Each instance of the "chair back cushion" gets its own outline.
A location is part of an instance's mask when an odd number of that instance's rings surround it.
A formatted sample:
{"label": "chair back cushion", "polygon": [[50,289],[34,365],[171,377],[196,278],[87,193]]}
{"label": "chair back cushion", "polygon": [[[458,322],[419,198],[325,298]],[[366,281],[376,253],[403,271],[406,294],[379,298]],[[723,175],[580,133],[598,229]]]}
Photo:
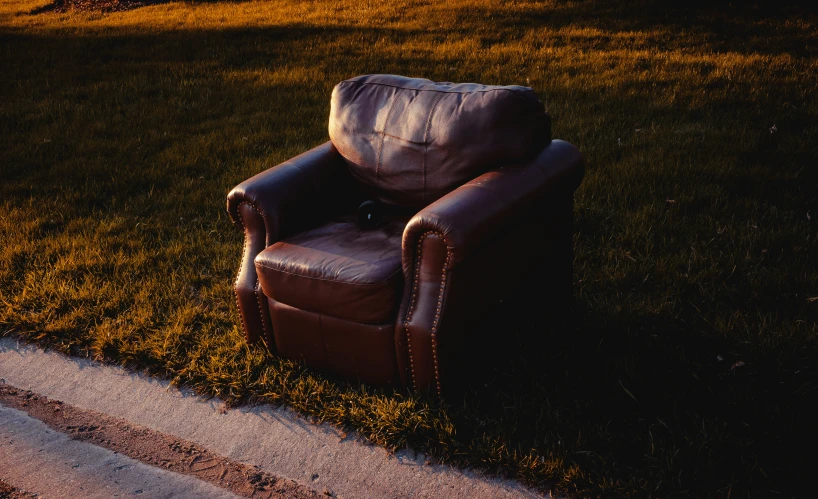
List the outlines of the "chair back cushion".
{"label": "chair back cushion", "polygon": [[329,125],[330,138],[347,163],[352,173],[364,186],[372,197],[384,203],[410,208],[422,208],[460,185],[493,168],[520,164],[532,158],[550,142],[550,119],[531,88],[519,86],[493,86],[470,83],[457,84],[391,75],[364,75],[341,82],[333,89]]}

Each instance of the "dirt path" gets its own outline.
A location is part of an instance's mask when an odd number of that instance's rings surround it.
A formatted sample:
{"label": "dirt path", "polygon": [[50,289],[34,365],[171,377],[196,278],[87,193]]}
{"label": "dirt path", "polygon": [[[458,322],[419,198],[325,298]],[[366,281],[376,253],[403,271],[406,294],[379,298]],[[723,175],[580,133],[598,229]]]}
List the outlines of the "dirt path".
{"label": "dirt path", "polygon": [[319,494],[290,480],[280,479],[253,467],[232,461],[190,442],[94,411],[81,409],[59,401],[53,401],[44,396],[7,385],[0,385],[0,405],[22,411],[53,429],[69,436],[73,439],[102,447],[146,464],[193,477],[230,491],[238,496],[258,498],[317,498]]}
{"label": "dirt path", "polygon": [[37,497],[35,494],[24,491],[10,485],[2,480],[0,480],[0,499],[29,499]]}

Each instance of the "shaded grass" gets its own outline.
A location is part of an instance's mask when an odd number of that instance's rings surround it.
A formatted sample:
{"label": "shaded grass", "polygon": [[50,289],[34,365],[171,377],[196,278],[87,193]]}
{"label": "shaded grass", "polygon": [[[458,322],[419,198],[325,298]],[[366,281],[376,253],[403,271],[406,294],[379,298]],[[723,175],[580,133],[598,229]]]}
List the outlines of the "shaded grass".
{"label": "shaded grass", "polygon": [[[579,496],[800,495],[807,489],[817,439],[813,413],[818,376],[815,371],[818,297],[818,197],[816,16],[793,11],[726,6],[688,11],[667,3],[516,2],[494,5],[468,0],[382,3],[285,1],[172,3],[118,13],[29,13],[43,2],[0,2],[0,241],[0,334],[12,334],[56,349],[142,369],[233,402],[263,400],[286,404],[310,416],[355,428],[370,441],[393,448],[411,445],[442,461],[474,466]],[[532,85],[554,117],[554,136],[574,142],[588,157],[588,174],[576,198],[575,308],[546,330],[521,316],[512,324],[487,324],[511,346],[497,355],[471,391],[442,405],[409,393],[387,393],[323,377],[243,343],[231,289],[243,241],[224,213],[225,194],[238,182],[325,140],[330,90],[340,80],[363,73],[396,73],[442,80]],[[544,349],[525,348],[531,335],[543,337]]]}

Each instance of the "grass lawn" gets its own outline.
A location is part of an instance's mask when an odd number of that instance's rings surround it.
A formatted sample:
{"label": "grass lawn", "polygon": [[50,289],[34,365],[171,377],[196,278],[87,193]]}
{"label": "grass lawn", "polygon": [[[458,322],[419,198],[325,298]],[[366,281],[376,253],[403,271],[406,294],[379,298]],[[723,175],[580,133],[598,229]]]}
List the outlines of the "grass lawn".
{"label": "grass lawn", "polygon": [[[122,12],[38,11],[48,0],[0,0],[0,332],[64,352],[132,366],[233,402],[269,400],[358,431],[374,443],[394,448],[409,445],[445,462],[476,467],[574,496],[794,496],[807,491],[816,464],[818,369],[818,16],[787,7],[760,9],[734,5],[690,10],[670,2],[413,0],[201,1],[163,3]],[[242,248],[242,232],[230,225],[224,196],[236,183],[326,140],[330,92],[336,82],[365,73],[393,73],[441,80],[532,85],[553,116],[554,136],[575,143],[587,157],[587,175],[575,203],[575,307],[544,331],[521,322],[496,330],[511,339],[544,334],[549,348],[499,358],[470,393],[442,404],[405,392],[385,392],[324,377],[244,343],[231,287]]]}

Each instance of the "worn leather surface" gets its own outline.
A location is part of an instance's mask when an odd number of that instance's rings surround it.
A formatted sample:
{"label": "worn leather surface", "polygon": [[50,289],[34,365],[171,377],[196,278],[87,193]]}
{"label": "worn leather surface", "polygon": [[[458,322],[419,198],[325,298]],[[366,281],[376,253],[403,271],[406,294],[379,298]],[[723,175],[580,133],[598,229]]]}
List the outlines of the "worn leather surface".
{"label": "worn leather surface", "polygon": [[266,301],[260,289],[254,262],[256,255],[269,245],[279,240],[283,235],[296,233],[309,228],[340,210],[349,210],[357,201],[358,191],[341,156],[329,141],[279,165],[262,172],[236,186],[227,196],[227,210],[234,224],[245,232],[245,242],[239,269],[234,288],[246,338],[251,342],[264,338],[270,346],[274,346]]}
{"label": "worn leather surface", "polygon": [[401,271],[401,240],[406,219],[391,221],[378,228],[366,230],[349,221],[330,222],[320,227],[287,237],[264,250],[254,260],[264,294],[279,302],[308,311],[362,323],[385,323],[394,321],[403,286],[403,275]]}
{"label": "worn leather surface", "polygon": [[469,83],[463,84],[441,83],[392,75],[365,75],[341,82],[333,90],[329,123],[330,138],[348,164],[352,173],[369,191],[374,198],[389,204],[421,208],[465,182],[497,166],[518,164],[529,160],[550,141],[550,119],[531,88],[519,86],[492,86]]}
{"label": "worn leather surface", "polygon": [[[516,266],[520,254],[530,250],[541,235],[515,232],[513,237],[502,239],[513,228],[525,224],[545,206],[548,198],[564,199],[570,208],[570,200],[583,175],[583,158],[576,148],[563,141],[553,141],[528,165],[494,170],[466,183],[420,211],[407,224],[402,241],[403,269],[406,285],[395,333],[399,366],[403,382],[419,389],[440,390],[444,383],[441,378],[446,358],[441,355],[441,335],[448,334],[442,326],[455,330],[463,320],[464,307],[449,308],[453,281],[459,273],[461,280],[483,282],[484,286],[459,286],[459,293],[466,294],[479,311],[485,293],[495,295],[499,299],[511,295],[514,289],[500,286],[501,276],[496,272],[526,274],[531,269]],[[543,227],[568,227],[545,235],[545,239],[558,247],[571,246],[570,209],[542,213],[538,218]],[[477,267],[470,265],[460,273],[457,269],[470,260],[479,259],[484,250],[497,244],[504,245],[505,252]],[[549,266],[571,266],[570,255],[561,254],[562,261],[547,262]]]}
{"label": "worn leather surface", "polygon": [[276,344],[279,354],[290,359],[303,362],[308,366],[334,374],[381,386],[399,385],[400,381],[395,354],[394,335],[394,324],[363,324],[311,312],[280,303],[270,299],[269,304]]}
{"label": "worn leather surface", "polygon": [[[434,357],[428,355],[431,343],[430,332],[424,325],[424,316],[416,314],[410,323],[411,340],[415,350],[413,354],[415,380],[412,386],[447,391],[455,384],[461,385],[480,371],[490,371],[497,360],[496,356],[508,351],[507,342],[514,326],[521,314],[496,320],[497,314],[503,314],[509,301],[525,297],[531,313],[527,322],[532,325],[530,332],[534,336],[542,333],[538,325],[544,320],[550,320],[546,290],[558,285],[560,294],[571,296],[571,281],[565,287],[559,275],[562,270],[546,264],[552,261],[554,242],[565,239],[570,243],[571,233],[553,232],[547,225],[544,215],[555,213],[549,206],[543,210],[531,210],[512,225],[505,227],[455,268],[447,272],[444,299],[435,340],[436,364]],[[433,274],[423,279],[433,283],[442,277]],[[396,341],[407,342],[405,335],[396,335]],[[431,262],[423,256],[421,267]],[[437,304],[427,296],[419,299]],[[401,359],[401,365],[406,365],[409,359]],[[486,320],[495,320],[491,326]]]}
{"label": "worn leather surface", "polygon": [[503,225],[515,223],[521,209],[540,197],[575,191],[584,175],[583,158],[577,149],[566,141],[554,140],[527,165],[500,168],[484,174],[468,182],[419,211],[409,222],[405,230],[403,245],[405,263],[410,258],[416,242],[424,232],[432,231],[442,235],[451,254],[449,268],[454,267]]}

